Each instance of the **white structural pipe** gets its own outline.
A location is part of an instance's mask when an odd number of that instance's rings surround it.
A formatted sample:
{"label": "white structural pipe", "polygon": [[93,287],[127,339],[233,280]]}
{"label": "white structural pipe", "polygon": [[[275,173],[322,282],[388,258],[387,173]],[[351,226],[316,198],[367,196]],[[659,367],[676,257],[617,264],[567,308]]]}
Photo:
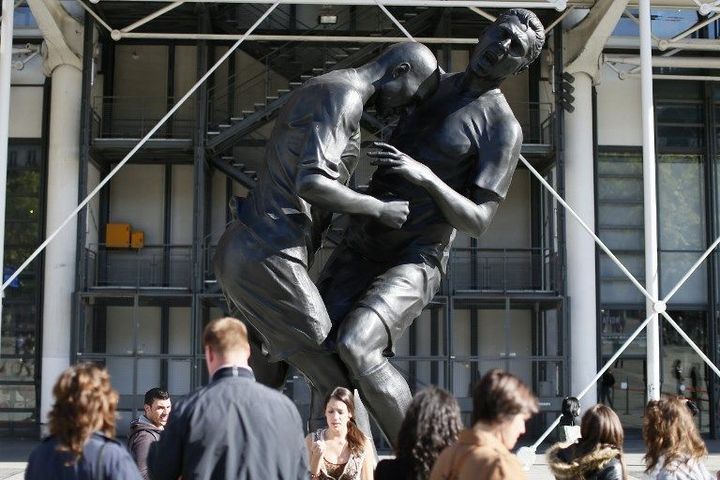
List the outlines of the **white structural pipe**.
{"label": "white structural pipe", "polygon": [[[2,23],[0,27],[0,223],[0,272],[4,272],[4,246],[6,194],[8,149],[9,127],[10,98],[12,57],[12,46],[14,6],[13,0],[2,0]],[[0,320],[2,319],[2,295],[0,299]],[[2,339],[1,327],[2,321],[0,321],[0,337]],[[2,353],[2,348],[0,343],[0,353]]]}
{"label": "white structural pipe", "polygon": [[[656,56],[652,58],[652,67],[686,68],[715,69],[720,69],[720,58],[714,57],[696,57]],[[604,61],[629,65],[640,66],[642,58],[637,55],[609,54],[603,54]]]}
{"label": "white structural pipe", "polygon": [[[51,231],[58,227],[77,204],[78,196],[80,139],[80,117],[82,74],[75,66],[61,64],[52,71],[48,159],[46,228]],[[76,223],[74,216],[70,227],[61,231],[56,241],[49,245],[45,252],[42,339],[41,410],[41,422],[45,423],[53,402],[52,393],[53,384],[63,370],[69,366],[71,355],[72,307],[75,280],[76,236]]]}
{"label": "white structural pipe", "polygon": [[[515,8],[564,10],[567,4],[566,0],[513,1],[476,0],[381,0],[384,6],[402,6],[406,7],[415,6],[438,7],[467,7],[490,8]],[[280,4],[311,5],[376,5],[376,0],[278,0]],[[213,0],[213,3],[263,4],[268,4],[267,0]],[[167,2],[171,0],[122,0],[127,3],[144,2]],[[208,3],[208,0],[186,0],[186,3]],[[98,0],[92,3],[99,3]]]}
{"label": "white structural pipe", "polygon": [[[286,42],[290,41],[330,43],[386,43],[407,41],[408,37],[398,36],[357,36],[299,35],[258,35],[248,35],[246,41],[271,41]],[[111,34],[113,40],[128,39],[161,39],[225,41],[238,40],[243,35],[235,34],[210,34],[188,33],[138,33],[134,32],[124,33],[114,29]],[[419,37],[415,41],[426,44],[453,44],[476,45],[479,39],[475,38],[420,37]]]}
{"label": "white structural pipe", "polygon": [[[650,21],[650,0],[641,0],[639,12],[640,29],[641,87],[643,151],[644,220],[645,252],[645,272],[646,290],[655,298],[659,298],[659,278],[657,244],[657,215],[656,170],[653,97],[651,19]],[[646,300],[646,314],[651,318],[647,328],[647,392],[648,400],[658,400],[660,393],[660,345],[658,313],[666,311],[665,303]]]}
{"label": "white structural pipe", "polygon": [[[695,50],[698,51],[720,51],[720,40],[692,38],[693,39],[684,39],[680,41],[673,41],[670,39],[662,39],[652,42],[652,47],[661,51],[665,51],[669,49]],[[637,37],[623,36],[611,36],[605,44],[605,48],[615,48],[636,49],[640,48],[640,39]]]}
{"label": "white structural pipe", "polygon": [[[567,280],[567,293],[570,300],[570,338],[572,367],[571,372],[571,392],[578,392],[590,384],[597,371],[596,325],[597,321],[595,247],[593,240],[576,222],[566,222]],[[594,157],[593,138],[592,77],[584,72],[574,72],[574,112],[565,114],[565,178],[566,200],[589,225],[594,227],[594,176],[593,161]],[[591,387],[590,399],[595,402],[596,396],[594,383]]]}

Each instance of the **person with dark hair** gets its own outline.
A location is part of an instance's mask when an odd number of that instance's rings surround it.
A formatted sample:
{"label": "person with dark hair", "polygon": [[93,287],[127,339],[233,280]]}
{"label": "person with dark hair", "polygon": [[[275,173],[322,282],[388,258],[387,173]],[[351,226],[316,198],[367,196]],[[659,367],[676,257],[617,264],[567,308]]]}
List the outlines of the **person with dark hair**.
{"label": "person with dark hair", "polygon": [[579,436],[579,432],[577,432],[576,420],[580,412],[580,401],[575,397],[565,397],[562,402],[561,409],[561,418],[558,427],[559,439],[561,443],[566,442],[574,443]]}
{"label": "person with dark hair", "polygon": [[548,464],[552,473],[557,480],[575,480],[579,479],[606,480],[626,480],[627,476],[623,453],[624,433],[619,418],[612,409],[602,404],[596,404],[585,412],[581,421],[581,438],[578,443],[567,446],[560,444],[553,446],[547,453]]}
{"label": "person with dark hair", "polygon": [[149,390],[145,393],[144,400],[144,414],[130,424],[130,431],[127,444],[130,452],[137,464],[143,479],[148,480],[149,478],[147,463],[147,458],[151,444],[159,440],[161,434],[166,424],[171,411],[171,402],[169,392],[156,387]]}
{"label": "person with dark hair", "polygon": [[397,458],[382,460],[377,466],[375,473],[375,480],[425,480],[429,478],[431,470],[440,453],[447,447],[455,443],[462,425],[460,409],[456,399],[448,391],[436,386],[429,386],[416,394],[401,425],[395,453]]}
{"label": "person with dark hair", "polygon": [[105,368],[89,363],[80,363],[66,369],[59,377],[53,389],[55,402],[49,414],[49,426],[50,434],[30,455],[25,475],[25,480],[45,480],[50,479],[77,480],[140,480],[141,476],[131,456],[119,441],[114,438],[118,394],[112,387],[109,374]]}
{"label": "person with dark hair", "polygon": [[211,379],[209,384],[191,394],[173,408],[170,418],[158,442],[152,443],[148,460],[150,477],[154,480],[175,480],[179,478],[199,480],[252,480],[270,478],[281,480],[307,479],[307,453],[303,439],[302,422],[296,407],[289,398],[277,391],[257,383],[248,365],[250,351],[247,329],[241,321],[228,317],[211,321],[205,328],[202,338],[206,366]]}
{"label": "person with dark hair", "polygon": [[336,349],[368,409],[391,441],[396,438],[404,415],[412,400],[412,394],[404,377],[388,360],[401,336],[434,297],[440,287],[457,229],[477,239],[487,229],[509,190],[522,145],[522,129],[500,89],[501,83],[508,77],[526,69],[539,55],[545,39],[544,29],[536,15],[528,10],[514,9],[503,13],[483,33],[464,72],[442,75],[437,91],[399,122],[388,143],[376,143],[380,151],[368,152],[377,168],[369,184],[368,193],[376,198],[408,201],[410,213],[400,229],[390,228],[367,216],[354,218],[316,282],[334,325],[327,343]]}
{"label": "person with dark hair", "polygon": [[683,397],[674,396],[665,399],[650,401],[646,407],[643,423],[642,437],[647,449],[644,459],[649,480],[715,480],[714,476],[709,473],[702,460],[709,453],[698,431],[692,415]]}
{"label": "person with dark hair", "polygon": [[310,475],[311,479],[332,480],[373,480],[374,451],[370,442],[360,430],[355,421],[355,409],[353,393],[342,387],[337,387],[325,398],[325,413],[327,424],[327,429],[319,429],[306,437],[306,443],[310,458]]}
{"label": "person with dark hair", "polygon": [[518,377],[498,369],[492,369],[483,376],[473,391],[472,427],[461,432],[455,445],[448,447],[443,451],[432,469],[430,480],[522,480],[527,478],[520,462],[510,451],[515,445],[519,436],[525,432],[525,423],[534,414],[538,412],[537,398]]}

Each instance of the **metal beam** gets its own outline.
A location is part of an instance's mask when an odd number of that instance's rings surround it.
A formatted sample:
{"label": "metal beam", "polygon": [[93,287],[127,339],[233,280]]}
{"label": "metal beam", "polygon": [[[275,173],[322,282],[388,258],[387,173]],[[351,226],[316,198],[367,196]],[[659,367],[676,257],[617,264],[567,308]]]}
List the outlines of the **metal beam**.
{"label": "metal beam", "polygon": [[[654,56],[652,59],[652,67],[684,68],[720,69],[720,58],[714,57],[664,57]],[[603,57],[604,61],[614,63],[638,66],[641,64],[641,57],[636,55],[610,54],[605,54]]]}
{"label": "metal beam", "polygon": [[[663,39],[652,42],[652,47],[661,51],[675,48],[676,49],[704,51],[720,51],[720,40],[704,39],[685,39],[681,41],[673,41],[670,39]],[[627,36],[611,36],[604,47],[609,48],[615,48],[636,49],[640,49],[640,38]]]}
{"label": "metal beam", "polygon": [[[4,227],[0,229],[0,271],[3,271],[4,259],[5,217],[6,195],[9,127],[12,48],[14,9],[13,0],[2,0],[2,23],[0,27],[0,223]],[[2,314],[2,300],[0,296],[0,318]]]}
{"label": "metal beam", "polygon": [[[401,36],[334,36],[320,35],[316,36],[300,35],[264,35],[254,34],[246,37],[246,41],[270,41],[287,42],[291,41],[306,42],[335,43],[387,43],[408,41],[407,37]],[[114,40],[125,39],[158,39],[226,41],[237,40],[244,35],[238,34],[212,34],[190,33],[125,33],[115,30],[120,36]],[[448,38],[416,37],[415,41],[426,44],[462,44],[473,45],[477,44],[477,38]]]}
{"label": "metal beam", "polygon": [[[549,9],[564,10],[567,4],[567,0],[511,1],[473,0],[382,0],[382,4],[386,6],[403,6],[448,7],[507,8]],[[377,0],[278,0],[279,4],[326,5],[377,5]],[[213,0],[213,3],[262,4],[267,6],[268,0]],[[120,0],[129,3],[167,2],[170,0]],[[209,3],[208,0],[188,0],[188,3]]]}

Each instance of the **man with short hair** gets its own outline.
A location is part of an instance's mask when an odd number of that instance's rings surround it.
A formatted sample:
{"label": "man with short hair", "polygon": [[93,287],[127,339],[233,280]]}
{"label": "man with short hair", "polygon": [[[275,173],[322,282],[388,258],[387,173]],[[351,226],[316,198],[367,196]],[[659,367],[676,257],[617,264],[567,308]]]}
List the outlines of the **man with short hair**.
{"label": "man with short hair", "polygon": [[210,322],[203,331],[203,344],[206,365],[211,379],[210,383],[190,395],[174,408],[169,422],[159,441],[151,447],[148,463],[151,477],[156,480],[176,480],[181,476],[186,479],[207,480],[229,479],[238,480],[262,479],[293,480],[309,478],[307,456],[300,416],[294,404],[283,394],[257,383],[248,365],[250,350],[245,325],[237,319],[226,317]]}
{"label": "man with short hair", "polygon": [[149,390],[145,393],[144,402],[144,414],[130,424],[130,431],[127,444],[130,452],[137,465],[142,477],[146,480],[150,478],[148,473],[147,460],[148,455],[151,444],[159,440],[161,433],[166,425],[172,408],[169,393],[166,391],[156,387]]}
{"label": "man with short hair", "polygon": [[409,201],[409,216],[400,229],[391,229],[369,217],[358,217],[349,226],[342,242],[328,261],[317,284],[333,324],[330,340],[336,339],[336,348],[364,402],[388,438],[395,438],[412,397],[406,380],[388,360],[399,338],[437,293],[457,229],[478,238],[489,225],[508,191],[522,145],[522,130],[499,87],[503,80],[527,68],[539,55],[545,39],[544,29],[536,15],[526,9],[512,9],[501,14],[485,31],[474,50],[465,72],[443,75],[436,92],[399,123],[388,144],[378,143],[381,151],[369,152],[378,168],[370,181],[368,193],[377,198]]}

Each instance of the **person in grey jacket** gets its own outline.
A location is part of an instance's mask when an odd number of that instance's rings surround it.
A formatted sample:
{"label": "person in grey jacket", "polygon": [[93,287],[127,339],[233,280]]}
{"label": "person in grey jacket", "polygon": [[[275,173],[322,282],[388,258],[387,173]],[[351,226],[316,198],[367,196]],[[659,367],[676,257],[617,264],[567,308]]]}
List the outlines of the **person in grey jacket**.
{"label": "person in grey jacket", "polygon": [[643,423],[643,439],[647,449],[645,457],[646,471],[649,480],[715,480],[715,476],[708,471],[703,462],[708,453],[705,444],[700,436],[685,398],[674,396],[648,402]]}
{"label": "person in grey jacket", "polygon": [[174,408],[159,441],[152,444],[148,460],[150,478],[157,480],[176,480],[180,477],[193,480],[226,479],[241,480],[260,479],[295,480],[308,478],[308,464],[301,419],[295,405],[283,394],[257,383],[248,365],[250,351],[245,324],[236,319],[227,317],[210,322],[203,332],[203,344],[207,369],[211,377],[209,384],[191,394]]}
{"label": "person in grey jacket", "polygon": [[172,408],[169,393],[166,391],[156,387],[149,390],[145,393],[144,400],[144,414],[130,424],[130,431],[128,438],[127,446],[137,465],[144,480],[149,480],[147,461],[148,454],[151,444],[159,440],[161,433],[166,425]]}
{"label": "person in grey jacket", "polygon": [[67,368],[60,376],[53,389],[55,401],[49,416],[50,435],[31,452],[25,474],[25,480],[140,480],[140,475],[133,459],[121,443],[114,438],[118,393],[111,387],[109,373],[102,367],[89,363],[82,363]]}

